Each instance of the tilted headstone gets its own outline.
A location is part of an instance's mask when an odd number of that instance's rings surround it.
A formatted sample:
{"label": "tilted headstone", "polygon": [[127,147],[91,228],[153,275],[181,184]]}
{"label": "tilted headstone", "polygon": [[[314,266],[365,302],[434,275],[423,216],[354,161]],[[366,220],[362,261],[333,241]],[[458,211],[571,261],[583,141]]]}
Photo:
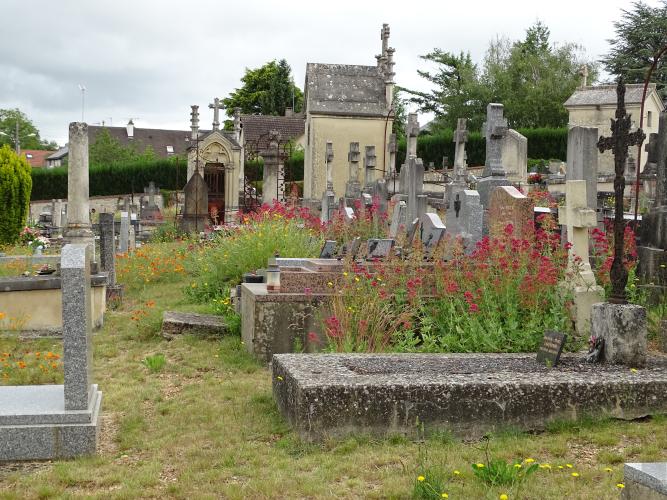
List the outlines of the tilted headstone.
{"label": "tilted headstone", "polygon": [[352,241],[350,245],[349,250],[348,252],[352,259],[356,258],[360,248],[361,244],[361,238],[359,237],[355,237]]}
{"label": "tilted headstone", "polygon": [[597,283],[589,261],[589,229],[597,226],[597,220],[596,211],[587,206],[586,180],[571,180],[566,182],[566,207],[559,207],[558,214],[559,224],[567,226],[567,239],[570,246],[568,253],[568,268],[573,277],[564,284],[573,291],[574,299],[574,305],[575,325],[577,332],[583,335],[590,333],[590,324],[592,305],[604,301],[604,291]]}
{"label": "tilted headstone", "polygon": [[529,238],[532,234],[534,229],[533,222],[533,202],[519,191],[512,186],[502,186],[494,188],[490,198],[488,215],[489,233],[491,237],[498,237],[504,234],[508,225],[513,225],[513,238]]}
{"label": "tilted headstone", "polygon": [[360,197],[361,191],[361,187],[359,179],[359,164],[361,155],[358,142],[350,142],[350,149],[348,153],[349,171],[349,178],[346,184],[346,191],[345,196],[350,199],[356,199]]}
{"label": "tilted headstone", "polygon": [[351,222],[355,220],[356,216],[353,209],[350,207],[345,206],[343,209],[343,214],[346,222]]}
{"label": "tilted headstone", "polygon": [[395,206],[392,214],[392,218],[389,231],[389,238],[397,238],[399,231],[406,231],[407,215],[407,204],[403,201],[399,201]]}
{"label": "tilted headstone", "polygon": [[409,224],[407,231],[406,242],[406,246],[410,247],[413,245],[414,239],[419,230],[420,226],[420,218],[415,218]]}
{"label": "tilted headstone", "polygon": [[335,257],[336,245],[336,240],[326,240],[322,248],[320,253],[319,258],[328,259]]}
{"label": "tilted headstone", "polygon": [[598,139],[598,129],[595,127],[584,127],[576,126],[568,129],[567,156],[567,163],[566,180],[584,180],[586,184],[587,207],[596,210],[597,204],[598,151],[596,146]]}
{"label": "tilted headstone", "polygon": [[435,249],[445,234],[445,226],[439,216],[434,213],[424,213],[421,218],[421,231],[420,238],[422,243],[427,250]]}
{"label": "tilted headstone", "polygon": [[369,239],[367,243],[368,246],[367,259],[382,258],[386,258],[390,253],[395,244],[395,239]]}

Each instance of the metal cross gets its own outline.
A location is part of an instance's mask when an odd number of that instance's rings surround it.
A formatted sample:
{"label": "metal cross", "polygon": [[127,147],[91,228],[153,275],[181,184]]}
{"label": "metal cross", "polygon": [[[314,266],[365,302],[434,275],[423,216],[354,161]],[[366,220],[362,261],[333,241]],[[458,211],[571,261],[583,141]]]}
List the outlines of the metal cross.
{"label": "metal cross", "polygon": [[615,196],[614,241],[614,257],[610,272],[610,277],[612,285],[612,291],[609,302],[620,304],[627,303],[625,289],[628,278],[628,273],[623,263],[624,247],[624,231],[625,227],[623,203],[623,198],[625,186],[624,170],[628,154],[628,147],[642,144],[645,138],[645,134],[640,128],[630,134],[631,122],[631,116],[627,114],[624,101],[625,95],[625,85],[621,77],[617,86],[617,107],[615,115],[616,119],[611,119],[612,137],[600,137],[597,146],[601,153],[611,149],[614,156],[615,172],[614,186]]}

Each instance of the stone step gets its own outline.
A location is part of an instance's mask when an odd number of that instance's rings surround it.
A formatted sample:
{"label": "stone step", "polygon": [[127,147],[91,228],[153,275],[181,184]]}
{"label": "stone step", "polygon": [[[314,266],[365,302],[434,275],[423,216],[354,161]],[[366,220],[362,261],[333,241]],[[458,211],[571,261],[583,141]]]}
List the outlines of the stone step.
{"label": "stone step", "polygon": [[212,315],[173,311],[164,311],[161,333],[164,338],[171,339],[175,337],[173,336],[189,333],[207,334],[218,335],[227,333],[227,326],[222,317],[216,315]]}

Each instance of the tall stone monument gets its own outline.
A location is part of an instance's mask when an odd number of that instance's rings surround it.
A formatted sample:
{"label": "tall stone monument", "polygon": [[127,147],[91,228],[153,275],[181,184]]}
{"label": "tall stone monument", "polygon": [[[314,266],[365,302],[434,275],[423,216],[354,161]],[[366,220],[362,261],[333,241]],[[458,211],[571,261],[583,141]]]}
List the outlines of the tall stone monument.
{"label": "tall stone monument", "polygon": [[359,179],[359,173],[360,151],[358,142],[351,142],[348,154],[349,170],[349,179],[346,183],[346,190],[345,197],[350,201],[360,198],[361,193],[361,187]]}
{"label": "tall stone monument", "polygon": [[649,160],[651,160],[651,152],[655,159],[656,181],[655,198],[649,211],[643,217],[641,227],[641,242],[638,248],[639,261],[638,274],[644,282],[651,283],[660,288],[662,293],[667,294],[667,111],[663,111],[660,116],[659,131],[650,149]]}
{"label": "tall stone monument", "polygon": [[320,217],[323,223],[330,221],[336,208],[335,193],[333,189],[332,170],[332,165],[334,157],[333,148],[333,143],[327,140],[325,154],[326,176],[327,180],[326,189],[322,196],[321,215]]}
{"label": "tall stone monument", "polygon": [[465,154],[465,146],[468,137],[467,126],[467,121],[464,117],[457,120],[457,128],[454,134],[453,142],[455,143],[454,172],[454,177],[451,183],[447,184],[445,190],[445,202],[447,207],[446,218],[448,233],[453,234],[459,234],[461,230],[459,215],[461,199],[460,193],[467,188],[467,176]]}
{"label": "tall stone monument", "polygon": [[419,129],[419,125],[416,114],[410,114],[408,117],[408,123],[406,132],[407,138],[407,144],[406,161],[401,170],[400,175],[400,187],[401,191],[407,198],[407,221],[419,220],[426,211],[427,205],[427,196],[423,194],[424,170],[424,166],[422,160],[417,157],[417,138]]}
{"label": "tall stone monument", "polygon": [[94,235],[91,226],[89,208],[89,150],[88,127],[87,123],[73,122],[69,126],[69,152],[68,175],[68,197],[67,226],[64,233],[64,240],[69,243],[77,244],[84,243],[92,246],[92,257],[94,261]]}
{"label": "tall stone monument", "polygon": [[264,160],[263,179],[263,202],[270,204],[276,201],[280,201],[284,199],[284,182],[281,187],[280,178],[284,177],[281,172],[282,166],[280,161],[279,142],[282,134],[277,130],[270,130],[268,137],[268,148],[261,153]]}
{"label": "tall stone monument", "polygon": [[490,194],[495,187],[512,185],[507,179],[505,169],[503,168],[502,155],[503,138],[505,137],[508,131],[508,126],[507,121],[503,116],[503,104],[491,103],[487,107],[487,119],[483,126],[483,132],[486,139],[486,155],[485,166],[482,179],[477,182],[477,189],[480,195],[480,200],[485,209],[488,209]]}
{"label": "tall stone monument", "polygon": [[559,208],[558,218],[560,224],[567,226],[567,239],[571,246],[568,252],[568,270],[574,276],[563,284],[572,290],[575,306],[576,330],[581,336],[590,333],[590,324],[591,312],[593,304],[603,302],[604,298],[604,291],[596,282],[589,260],[589,229],[596,227],[597,223],[596,211],[588,206],[587,187],[587,180],[567,180],[566,185],[566,206]]}
{"label": "tall stone monument", "polygon": [[598,137],[598,129],[595,127],[588,127],[574,126],[568,130],[567,153],[567,165],[566,180],[584,180],[586,184],[586,206],[594,211],[597,210],[597,193],[598,159],[597,145]]}
{"label": "tall stone monument", "polygon": [[365,146],[364,167],[365,175],[364,190],[372,190],[372,186],[375,178],[375,174],[376,162],[377,159],[374,144],[369,146]]}

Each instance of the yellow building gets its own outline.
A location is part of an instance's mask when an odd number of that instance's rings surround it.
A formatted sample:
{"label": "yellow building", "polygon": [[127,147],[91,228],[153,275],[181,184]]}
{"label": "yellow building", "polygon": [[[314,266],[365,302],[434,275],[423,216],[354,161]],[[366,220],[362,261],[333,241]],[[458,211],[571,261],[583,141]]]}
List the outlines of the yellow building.
{"label": "yellow building", "polygon": [[[569,127],[575,126],[598,127],[598,136],[611,136],[610,121],[615,115],[617,99],[616,90],[616,85],[603,85],[599,86],[589,86],[578,88],[564,104],[569,113]],[[664,108],[662,101],[656,90],[656,84],[649,84],[645,104],[644,112],[643,129],[647,137],[652,133],[658,133],[658,122],[660,113]],[[643,84],[627,84],[626,88],[625,101],[627,111],[631,116],[633,129],[639,128],[640,118],[641,102],[643,91]],[[598,171],[601,175],[614,173],[614,159],[610,150],[602,154],[598,153]],[[641,170],[645,167],[647,155],[643,152]],[[636,148],[629,151],[631,156],[636,159]]]}
{"label": "yellow building", "polygon": [[327,142],[332,142],[334,155],[332,166],[333,188],[337,198],[345,195],[345,185],[349,178],[348,154],[351,142],[358,142],[362,157],[360,164],[359,180],[363,183],[365,178],[363,159],[365,146],[375,146],[376,156],[375,179],[381,178],[389,169],[389,156],[388,151],[394,116],[392,105],[394,81],[393,62],[394,49],[389,47],[389,26],[385,24],[381,30],[382,52],[377,58],[377,64],[373,66],[309,63],[306,68],[305,91],[305,137],[304,200],[320,200],[326,188],[326,169],[325,154]]}

